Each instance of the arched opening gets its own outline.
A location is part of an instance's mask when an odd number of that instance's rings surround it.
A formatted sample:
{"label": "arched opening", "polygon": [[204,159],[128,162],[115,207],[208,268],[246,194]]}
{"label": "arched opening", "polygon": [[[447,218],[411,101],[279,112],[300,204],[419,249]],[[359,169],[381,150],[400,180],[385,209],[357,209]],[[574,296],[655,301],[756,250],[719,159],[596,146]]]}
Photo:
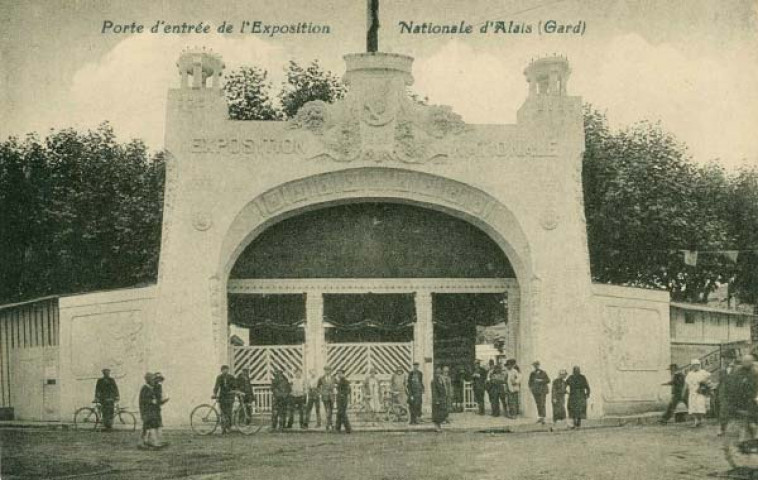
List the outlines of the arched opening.
{"label": "arched opening", "polygon": [[[475,358],[497,361],[516,356],[518,341],[518,309],[508,310],[509,298],[519,298],[515,270],[502,249],[488,234],[467,221],[443,212],[413,204],[363,199],[304,211],[267,226],[242,250],[230,270],[228,282],[228,316],[233,342],[232,360],[235,370],[250,369],[251,381],[264,393],[274,368],[293,375],[296,370],[319,372],[325,366],[344,369],[351,380],[360,383],[372,369],[383,383],[399,368],[410,370],[412,361],[420,362],[430,378],[433,366],[449,366],[455,387],[456,409],[475,409],[474,400],[468,383]],[[360,404],[361,388],[355,388],[356,404]]]}

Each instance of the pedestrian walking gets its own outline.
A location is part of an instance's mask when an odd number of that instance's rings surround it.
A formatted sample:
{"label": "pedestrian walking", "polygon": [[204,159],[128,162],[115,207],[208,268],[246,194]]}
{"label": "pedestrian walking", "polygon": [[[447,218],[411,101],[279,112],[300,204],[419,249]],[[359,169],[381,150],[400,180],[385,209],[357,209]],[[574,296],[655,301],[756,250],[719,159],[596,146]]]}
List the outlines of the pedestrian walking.
{"label": "pedestrian walking", "polygon": [[337,406],[336,431],[339,433],[344,425],[345,433],[350,434],[352,430],[349,420],[347,411],[351,396],[351,387],[350,383],[346,377],[344,370],[340,369],[337,373],[337,394],[336,398],[337,402]]}
{"label": "pedestrian walking", "polygon": [[323,403],[326,422],[326,431],[331,431],[333,428],[333,419],[334,397],[337,386],[336,378],[331,373],[331,367],[325,365],[324,370],[324,375],[319,380],[317,385],[322,403]]}
{"label": "pedestrian walking", "polygon": [[145,383],[140,390],[139,401],[139,406],[140,416],[142,423],[142,430],[140,438],[139,448],[161,448],[165,445],[159,441],[157,429],[161,427],[161,405],[155,389],[155,375],[149,372],[144,375]]}
{"label": "pedestrian walking", "polygon": [[553,381],[552,386],[551,395],[553,415],[553,422],[557,423],[566,419],[566,398],[567,388],[566,379],[568,375],[566,370],[562,369],[559,373],[558,377]]}
{"label": "pedestrian walking", "polygon": [[685,392],[685,375],[678,371],[678,366],[675,364],[671,364],[669,368],[671,376],[671,379],[667,382],[663,384],[671,387],[671,396],[666,410],[663,415],[659,420],[659,423],[665,424],[674,414],[679,403],[684,402],[686,406],[688,399],[684,394]]}
{"label": "pedestrian walking", "polygon": [[701,367],[701,363],[699,359],[693,359],[691,363],[692,367],[691,371],[685,376],[685,383],[688,393],[688,412],[694,419],[694,427],[698,427],[702,425],[702,421],[707,411],[707,402],[711,388],[709,383],[710,373]]}
{"label": "pedestrian walking", "polygon": [[444,423],[448,415],[448,391],[443,369],[441,367],[437,367],[431,384],[432,406],[432,420],[435,426],[435,431],[440,432],[441,430],[441,424]]}
{"label": "pedestrian walking", "polygon": [[409,373],[407,386],[410,415],[410,424],[418,424],[421,416],[421,410],[424,392],[423,375],[419,368],[419,362],[414,362],[412,371]]}
{"label": "pedestrian walking", "polygon": [[531,392],[535,401],[538,413],[538,418],[537,423],[545,424],[546,410],[545,405],[546,397],[549,392],[549,386],[550,380],[546,372],[540,368],[540,362],[536,360],[533,364],[533,370],[530,375],[528,383]]}
{"label": "pedestrian walking", "polygon": [[305,421],[307,429],[309,426],[311,413],[315,407],[316,417],[316,426],[317,428],[321,427],[321,398],[318,386],[318,382],[319,380],[314,370],[310,369],[306,378],[307,386],[307,394],[306,417]]}
{"label": "pedestrian walking", "polygon": [[590,386],[585,376],[581,374],[580,367],[574,366],[571,374],[566,381],[566,385],[569,391],[568,396],[568,405],[569,415],[573,422],[572,428],[580,428],[582,419],[586,419],[587,411],[587,401],[590,396]]}
{"label": "pedestrian walking", "polygon": [[100,405],[103,421],[104,431],[112,431],[115,410],[115,406],[119,400],[119,392],[117,384],[114,378],[110,376],[111,369],[105,367],[102,371],[102,377],[97,380],[95,389],[94,402]]}
{"label": "pedestrian walking", "polygon": [[474,369],[472,375],[474,398],[478,408],[477,414],[484,415],[485,411],[484,399],[486,386],[487,371],[481,364],[481,360],[476,358]]}

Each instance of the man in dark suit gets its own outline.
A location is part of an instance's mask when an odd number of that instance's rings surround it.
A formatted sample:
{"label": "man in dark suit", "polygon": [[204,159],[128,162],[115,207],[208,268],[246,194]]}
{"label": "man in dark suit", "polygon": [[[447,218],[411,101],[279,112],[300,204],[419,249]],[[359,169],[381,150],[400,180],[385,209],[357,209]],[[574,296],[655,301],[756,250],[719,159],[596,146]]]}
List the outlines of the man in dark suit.
{"label": "man in dark suit", "polygon": [[474,369],[472,375],[474,397],[478,407],[478,415],[485,415],[485,407],[484,402],[485,390],[487,375],[487,371],[481,364],[481,360],[476,358]]}
{"label": "man in dark suit", "polygon": [[333,398],[336,388],[336,379],[331,373],[331,366],[324,366],[324,375],[319,378],[317,386],[324,408],[326,424],[326,431],[331,431],[333,427],[333,406],[334,408]]}
{"label": "man in dark suit", "polygon": [[351,386],[349,380],[346,378],[344,370],[340,369],[337,373],[337,404],[336,431],[340,432],[343,425],[344,425],[346,433],[351,433],[352,429],[348,418],[347,409],[350,401],[351,393]]}
{"label": "man in dark suit", "polygon": [[673,415],[679,403],[684,401],[686,404],[686,400],[684,396],[685,382],[685,375],[682,373],[677,371],[678,367],[676,364],[671,364],[669,368],[671,375],[671,380],[663,384],[664,385],[671,386],[671,397],[667,409],[659,421],[659,423],[667,423],[668,421]]}
{"label": "man in dark suit", "polygon": [[290,405],[290,400],[291,386],[289,381],[281,370],[275,370],[273,374],[271,387],[272,391],[272,430],[281,429],[286,428],[288,412]]}
{"label": "man in dark suit", "polygon": [[435,371],[435,374],[431,383],[432,405],[432,419],[437,432],[441,431],[441,425],[447,418],[448,413],[447,408],[448,404],[447,400],[449,395],[448,387],[442,368],[438,366]]}
{"label": "man in dark suit", "polygon": [[103,426],[106,431],[110,431],[112,428],[115,410],[115,405],[119,400],[119,391],[116,382],[110,375],[110,369],[104,368],[102,371],[103,376],[97,380],[95,391],[95,402],[100,404],[103,420]]}
{"label": "man in dark suit", "polygon": [[550,380],[546,372],[540,368],[540,362],[536,360],[533,364],[534,369],[530,375],[528,384],[534,398],[538,412],[538,418],[537,423],[545,424],[546,410],[545,405],[546,399],[549,389]]}
{"label": "man in dark suit", "polygon": [[235,378],[229,371],[229,366],[223,365],[221,368],[221,373],[217,376],[213,391],[213,398],[218,399],[220,408],[222,413],[222,433],[226,433],[230,430],[232,417],[232,412],[234,401],[234,392],[236,388],[237,382]]}
{"label": "man in dark suit", "polygon": [[251,418],[253,410],[252,405],[255,401],[253,389],[250,380],[250,372],[249,368],[244,368],[239,374],[236,379],[236,389],[243,393],[243,403],[247,413],[248,418]]}
{"label": "man in dark suit", "polygon": [[424,392],[423,375],[419,368],[419,362],[413,362],[413,369],[408,376],[408,398],[410,414],[410,424],[418,424],[421,414],[422,401]]}

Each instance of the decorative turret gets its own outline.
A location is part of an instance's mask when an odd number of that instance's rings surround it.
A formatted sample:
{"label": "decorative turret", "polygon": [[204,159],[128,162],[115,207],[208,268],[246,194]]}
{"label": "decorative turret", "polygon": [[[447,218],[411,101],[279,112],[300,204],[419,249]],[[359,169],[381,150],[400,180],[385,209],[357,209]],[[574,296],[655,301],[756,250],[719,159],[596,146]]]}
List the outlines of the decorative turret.
{"label": "decorative turret", "polygon": [[206,50],[204,46],[201,50],[197,48],[184,50],[177,62],[177,67],[181,76],[181,88],[185,89],[189,88],[189,77],[192,77],[192,89],[201,89],[208,88],[207,79],[212,78],[211,88],[216,89],[220,88],[220,78],[225,65],[220,55],[209,50]]}
{"label": "decorative turret", "polygon": [[566,86],[568,78],[571,72],[568,61],[564,56],[558,56],[554,54],[552,57],[545,57],[534,60],[523,70],[529,84],[529,96],[566,96]]}
{"label": "decorative turret", "polygon": [[524,74],[529,85],[529,94],[517,113],[517,123],[530,131],[537,141],[552,150],[557,150],[559,142],[564,142],[564,146],[570,144],[572,148],[579,150],[583,149],[583,122],[581,98],[567,95],[567,84],[571,71],[567,58],[561,55],[554,55],[533,59],[525,69]]}

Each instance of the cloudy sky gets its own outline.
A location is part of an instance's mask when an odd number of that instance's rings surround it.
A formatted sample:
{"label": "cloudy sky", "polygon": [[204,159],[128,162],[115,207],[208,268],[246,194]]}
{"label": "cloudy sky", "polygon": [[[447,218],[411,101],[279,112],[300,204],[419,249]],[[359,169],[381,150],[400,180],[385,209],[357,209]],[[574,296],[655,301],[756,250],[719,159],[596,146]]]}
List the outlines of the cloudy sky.
{"label": "cloudy sky", "polygon": [[[415,56],[415,90],[435,103],[450,105],[470,123],[511,123],[527,92],[522,70],[533,56],[557,53],[568,55],[573,71],[568,91],[606,111],[613,125],[621,127],[642,119],[657,120],[687,144],[695,161],[717,159],[730,168],[758,161],[758,2],[751,0],[471,0],[381,0],[380,50]],[[70,126],[85,128],[109,120],[122,139],[138,136],[154,148],[162,147],[166,90],[179,84],[174,61],[186,46],[207,46],[222,54],[229,70],[247,63],[267,68],[276,87],[282,82],[284,69],[289,59],[305,62],[316,59],[338,75],[344,71],[342,55],[365,49],[366,0],[282,0],[275,2],[260,0],[0,0],[0,42],[0,138]],[[330,25],[331,34],[319,36],[265,36],[246,34],[169,35],[100,33],[105,19],[117,23],[142,23],[147,29],[158,20],[174,23],[203,21],[215,27],[225,20],[237,26],[244,20],[259,20],[273,24],[288,24],[302,21]],[[398,21],[473,24],[475,33],[486,20],[506,20],[531,24],[551,19],[567,23],[586,22],[585,36],[509,35],[401,35]]]}

